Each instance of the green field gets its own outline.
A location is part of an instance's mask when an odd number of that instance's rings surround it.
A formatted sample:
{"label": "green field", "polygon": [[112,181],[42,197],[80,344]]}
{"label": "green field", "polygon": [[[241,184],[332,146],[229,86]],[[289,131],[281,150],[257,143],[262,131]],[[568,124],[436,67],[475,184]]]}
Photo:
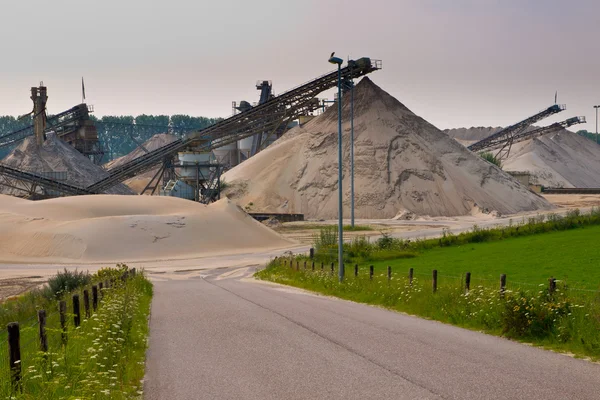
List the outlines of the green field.
{"label": "green field", "polygon": [[415,274],[431,274],[432,269],[437,269],[440,276],[460,276],[471,271],[473,282],[479,279],[499,280],[500,274],[506,274],[509,285],[511,281],[535,284],[547,282],[549,277],[564,280],[573,288],[596,289],[600,288],[600,226],[591,226],[572,230],[512,238],[494,242],[476,243],[425,250],[414,258],[375,262],[371,263],[379,270],[383,270],[389,265],[396,271],[407,272],[410,267],[414,268]]}

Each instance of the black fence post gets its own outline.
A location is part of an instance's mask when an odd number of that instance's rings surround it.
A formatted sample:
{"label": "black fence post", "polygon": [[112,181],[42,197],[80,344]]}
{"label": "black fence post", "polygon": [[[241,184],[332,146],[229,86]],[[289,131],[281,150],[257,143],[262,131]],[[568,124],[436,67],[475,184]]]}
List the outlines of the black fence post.
{"label": "black fence post", "polygon": [[322,272],[324,269],[324,264],[325,263],[321,262],[321,268]]}
{"label": "black fence post", "polygon": [[311,260],[314,258],[314,248],[311,247],[309,251],[309,256]]}
{"label": "black fence post", "polygon": [[61,327],[61,336],[62,344],[65,345],[67,344],[67,337],[66,314],[67,308],[66,301],[62,300],[64,301],[60,301],[59,306],[60,321]]}
{"label": "black fence post", "polygon": [[372,265],[370,265],[369,270],[369,279],[371,280],[373,279],[374,271],[374,266]]}
{"label": "black fence post", "polygon": [[98,287],[95,285],[93,285],[92,288],[92,307],[94,312],[97,311],[98,301]]}
{"label": "black fence post", "polygon": [[19,390],[21,386],[21,365],[20,342],[20,337],[19,322],[12,322],[7,325],[8,335],[9,357],[12,385],[13,383],[13,390]]}
{"label": "black fence post", "polygon": [[437,283],[438,272],[437,270],[433,270],[433,274],[432,278],[433,278],[432,282],[432,286],[433,292],[434,294],[437,290]]}
{"label": "black fence post", "polygon": [[315,271],[315,263],[313,260],[311,265],[312,271]]}
{"label": "black fence post", "polygon": [[354,269],[354,276],[357,277],[358,277],[358,268],[359,270],[358,264],[355,264]]}
{"label": "black fence post", "polygon": [[392,270],[391,266],[388,266],[387,269],[387,274],[388,282],[392,281],[391,280],[392,274]]}
{"label": "black fence post", "polygon": [[86,288],[83,292],[84,298],[84,306],[86,320],[90,318],[90,305],[89,292]]}
{"label": "black fence post", "polygon": [[554,294],[554,293],[556,289],[556,279],[552,277],[549,280],[549,293],[550,295]]}
{"label": "black fence post", "polygon": [[412,268],[410,268],[409,271],[409,283],[411,287],[413,284],[414,269]]}
{"label": "black fence post", "polygon": [[470,290],[471,277],[471,273],[469,272],[467,272],[465,278],[465,293],[468,293]]}
{"label": "black fence post", "polygon": [[38,310],[38,319],[39,333],[40,347],[40,351],[44,352],[45,354],[48,350],[48,346],[46,330],[46,314],[45,310]]}
{"label": "black fence post", "polygon": [[506,287],[506,274],[502,274],[500,277],[500,294],[503,298],[505,293]]}
{"label": "black fence post", "polygon": [[80,314],[80,305],[79,296],[78,294],[74,294],[72,298],[73,302],[74,325],[76,327],[80,326],[81,317]]}
{"label": "black fence post", "polygon": [[334,274],[335,268],[334,269],[334,264],[332,261],[331,266],[331,273]]}

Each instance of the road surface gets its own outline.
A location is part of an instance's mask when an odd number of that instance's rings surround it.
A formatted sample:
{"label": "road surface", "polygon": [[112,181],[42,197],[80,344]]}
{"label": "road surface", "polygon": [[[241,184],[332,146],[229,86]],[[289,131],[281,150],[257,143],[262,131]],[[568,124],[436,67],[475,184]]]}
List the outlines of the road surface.
{"label": "road surface", "polygon": [[600,369],[599,365],[490,336],[377,308],[313,294],[291,288],[249,280],[253,267],[210,270],[189,279],[161,278],[155,282],[155,296],[152,307],[150,341],[144,390],[146,399],[279,399],[600,399]]}

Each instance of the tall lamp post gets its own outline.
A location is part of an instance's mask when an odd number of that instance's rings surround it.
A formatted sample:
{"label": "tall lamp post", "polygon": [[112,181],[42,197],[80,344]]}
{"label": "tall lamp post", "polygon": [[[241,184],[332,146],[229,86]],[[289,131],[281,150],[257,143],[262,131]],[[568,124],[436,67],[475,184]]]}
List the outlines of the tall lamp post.
{"label": "tall lamp post", "polygon": [[596,111],[596,138],[597,144],[600,144],[600,143],[598,135],[598,110],[600,107],[600,105],[595,105],[594,107]]}
{"label": "tall lamp post", "polygon": [[342,181],[343,177],[342,170],[342,124],[341,120],[342,116],[342,105],[341,82],[341,66],[344,61],[340,58],[334,56],[335,53],[332,53],[329,59],[330,63],[338,65],[338,97],[337,101],[338,105],[338,273],[339,281],[342,282],[344,278],[343,249],[343,216],[342,203],[343,199],[342,186]]}
{"label": "tall lamp post", "polygon": [[350,120],[351,124],[350,137],[350,200],[351,226],[353,229],[355,225],[355,221],[354,210],[355,209],[354,202],[354,136],[354,82],[350,79],[346,79],[344,82],[344,90],[347,92],[349,89],[351,98],[350,101]]}

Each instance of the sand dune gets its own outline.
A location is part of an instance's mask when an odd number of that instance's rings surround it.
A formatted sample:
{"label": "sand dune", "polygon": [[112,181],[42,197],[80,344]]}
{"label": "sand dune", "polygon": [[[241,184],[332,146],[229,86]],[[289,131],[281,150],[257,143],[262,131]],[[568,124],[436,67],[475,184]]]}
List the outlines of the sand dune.
{"label": "sand dune", "polygon": [[88,263],[183,259],[228,253],[231,254],[249,252],[259,249],[280,248],[294,244],[253,219],[233,203],[226,199],[207,206],[171,197],[112,196],[106,195],[72,197],[33,202],[8,196],[0,195],[0,263]]}

